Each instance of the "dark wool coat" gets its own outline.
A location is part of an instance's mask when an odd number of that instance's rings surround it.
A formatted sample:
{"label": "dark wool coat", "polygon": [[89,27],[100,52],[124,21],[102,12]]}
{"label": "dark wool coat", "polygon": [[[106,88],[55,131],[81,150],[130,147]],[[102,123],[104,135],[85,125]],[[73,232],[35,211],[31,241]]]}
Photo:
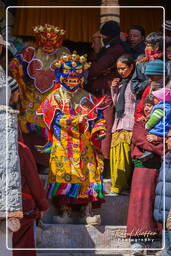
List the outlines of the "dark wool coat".
{"label": "dark wool coat", "polygon": [[[166,221],[169,211],[171,208],[171,152],[168,152],[165,157],[165,196],[164,193],[164,162],[162,165],[160,169],[160,172],[158,180],[155,194],[156,194],[155,200],[154,211],[154,218],[159,222],[163,222],[163,215],[165,211],[165,221]],[[165,198],[165,210],[163,207],[163,195]]]}
{"label": "dark wool coat", "polygon": [[103,94],[107,94],[110,95],[110,89],[112,80],[117,76],[119,75],[117,74],[116,73],[116,62],[119,57],[126,52],[125,51],[125,50],[121,40],[117,39],[119,40],[114,40],[109,48],[104,49],[104,51],[102,55],[97,60],[92,63],[92,65],[89,70],[88,81],[88,91],[89,91],[96,96],[99,97]]}
{"label": "dark wool coat", "polygon": [[133,48],[131,48],[133,57],[135,61],[140,55],[144,54],[145,49],[145,45],[144,41],[142,42],[141,42],[138,44]]}
{"label": "dark wool coat", "polygon": [[145,51],[145,44],[143,40],[142,42],[141,42],[134,47],[132,49],[130,46],[128,43],[129,42],[123,42],[124,45],[126,49],[127,53],[131,54],[134,60],[136,61],[137,59],[140,55],[144,55]]}
{"label": "dark wool coat", "polygon": [[106,136],[104,140],[103,138],[102,145],[102,152],[105,158],[109,158],[110,147],[111,141],[111,131],[114,119],[113,106],[111,95],[111,84],[113,79],[117,77],[118,77],[118,75],[116,71],[116,62],[119,57],[126,52],[125,51],[125,50],[121,40],[119,39],[115,39],[117,40],[113,40],[110,47],[105,49],[104,50],[103,54],[97,60],[93,62],[91,68],[89,69],[88,82],[88,86],[86,89],[91,92],[91,93],[97,97],[101,97],[103,94],[107,94],[106,102],[108,106],[104,111],[104,119],[105,119],[107,123],[107,127]]}
{"label": "dark wool coat", "polygon": [[134,73],[132,77],[131,87],[132,93],[134,93],[137,97],[137,101],[139,101],[140,100],[144,90],[147,86],[149,83],[147,76],[146,77],[144,73],[146,68],[146,67],[148,63],[149,62],[138,62],[135,69]]}

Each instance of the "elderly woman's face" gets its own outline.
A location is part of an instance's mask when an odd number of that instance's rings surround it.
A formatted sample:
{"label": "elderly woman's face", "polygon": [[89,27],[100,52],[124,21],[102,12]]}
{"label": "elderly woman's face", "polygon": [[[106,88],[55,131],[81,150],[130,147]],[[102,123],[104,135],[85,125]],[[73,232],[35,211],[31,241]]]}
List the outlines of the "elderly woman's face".
{"label": "elderly woman's face", "polygon": [[152,112],[153,105],[149,103],[145,103],[144,109],[144,113],[146,118],[149,118],[150,116],[151,110]]}

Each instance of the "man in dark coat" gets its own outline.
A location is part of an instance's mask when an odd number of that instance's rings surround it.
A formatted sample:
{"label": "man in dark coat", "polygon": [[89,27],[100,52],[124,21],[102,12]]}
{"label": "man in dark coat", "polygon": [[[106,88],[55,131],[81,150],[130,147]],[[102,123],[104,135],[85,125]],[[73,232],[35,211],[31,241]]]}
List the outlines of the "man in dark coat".
{"label": "man in dark coat", "polygon": [[144,41],[145,37],[145,31],[143,27],[138,25],[133,25],[129,30],[128,39],[129,45],[130,43],[131,51],[132,55],[135,60],[137,59],[139,55],[144,54],[145,49],[145,45]]}
{"label": "man in dark coat", "polygon": [[129,28],[128,37],[128,38],[122,34],[121,35],[121,40],[124,42],[124,46],[126,47],[128,53],[132,55],[133,59],[136,61],[139,56],[143,54],[144,56],[145,50],[145,41],[144,43],[145,35],[145,30],[142,26],[136,25],[134,25]]}
{"label": "man in dark coat", "polygon": [[111,140],[111,130],[114,116],[113,111],[113,106],[111,96],[111,86],[112,80],[118,76],[116,72],[116,66],[115,68],[116,61],[121,55],[125,53],[125,49],[124,48],[123,43],[120,38],[120,28],[118,23],[114,21],[107,21],[102,27],[100,31],[103,45],[104,45],[98,55],[96,61],[93,62],[91,67],[89,71],[88,82],[88,86],[87,90],[89,91],[97,97],[101,97],[102,95],[107,94],[106,100],[108,107],[104,111],[104,118],[107,122],[107,134],[105,138],[102,143],[102,152],[105,159],[109,159],[110,146]]}
{"label": "man in dark coat", "polygon": [[[165,224],[170,210],[171,208],[171,128],[168,133],[166,142],[168,150],[168,151],[165,156],[165,162],[163,162],[163,164],[160,169],[160,172],[156,189],[156,194],[154,208],[154,217],[156,221],[163,223],[164,220]],[[165,250],[158,253],[157,255],[166,256],[167,256],[171,255],[171,231],[166,230],[165,233]],[[164,209],[163,200],[163,193],[165,193],[165,207]],[[165,190],[164,187],[164,181],[165,183]],[[165,170],[165,174],[164,176],[164,172]],[[165,181],[164,179],[165,176]]]}

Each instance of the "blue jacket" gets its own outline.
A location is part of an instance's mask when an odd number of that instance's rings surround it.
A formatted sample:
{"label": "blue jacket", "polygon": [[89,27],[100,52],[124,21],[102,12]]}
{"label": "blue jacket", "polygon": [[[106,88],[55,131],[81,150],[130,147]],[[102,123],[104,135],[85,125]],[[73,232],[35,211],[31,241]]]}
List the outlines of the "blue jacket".
{"label": "blue jacket", "polygon": [[[152,129],[148,130],[151,134],[154,134],[158,136],[165,137],[166,137],[168,133],[170,128],[169,128],[171,125],[171,103],[167,102],[166,100],[165,105],[164,107],[164,102],[160,101],[162,102],[160,102],[153,107],[152,114],[156,109],[160,109],[164,110],[165,116],[165,125],[164,122],[164,118],[161,118],[160,120]],[[164,124],[165,126],[165,132],[164,129]]]}
{"label": "blue jacket", "polygon": [[163,214],[165,210],[165,220],[166,222],[169,211],[171,207],[171,152],[169,152],[166,154],[165,169],[165,209],[163,209],[163,193],[164,168],[164,162],[162,165],[160,169],[159,177],[158,178],[158,182],[156,188],[156,192],[154,207],[154,217],[156,221],[161,222],[163,221]]}

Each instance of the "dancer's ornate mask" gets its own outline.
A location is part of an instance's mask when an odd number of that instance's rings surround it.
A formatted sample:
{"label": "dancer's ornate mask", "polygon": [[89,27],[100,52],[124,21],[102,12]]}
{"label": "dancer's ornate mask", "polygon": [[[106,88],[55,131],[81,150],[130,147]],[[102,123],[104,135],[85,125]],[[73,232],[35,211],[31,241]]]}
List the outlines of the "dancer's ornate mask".
{"label": "dancer's ornate mask", "polygon": [[42,25],[36,26],[33,29],[33,30],[35,34],[38,45],[41,47],[44,52],[48,54],[52,53],[57,49],[62,47],[63,38],[65,33],[65,31],[64,30],[54,26],[53,25],[45,24],[45,26],[40,26]]}
{"label": "dancer's ornate mask", "polygon": [[57,82],[61,84],[68,90],[71,92],[72,92],[76,91],[79,87],[83,87],[85,76],[85,71],[90,67],[90,63],[87,63],[87,60],[85,56],[80,56],[75,53],[71,54],[73,55],[69,55],[61,57],[61,58],[54,63],[53,67],[55,70],[55,75],[57,79]]}

